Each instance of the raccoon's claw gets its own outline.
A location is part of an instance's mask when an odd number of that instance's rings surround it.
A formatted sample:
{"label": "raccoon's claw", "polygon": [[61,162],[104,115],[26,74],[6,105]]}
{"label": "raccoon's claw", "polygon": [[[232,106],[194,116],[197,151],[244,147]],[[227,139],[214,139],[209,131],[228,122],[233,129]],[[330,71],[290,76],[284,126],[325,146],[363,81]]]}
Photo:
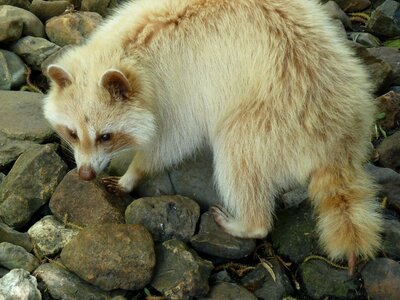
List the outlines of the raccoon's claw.
{"label": "raccoon's claw", "polygon": [[216,223],[224,230],[226,230],[225,226],[223,225],[226,224],[228,221],[229,223],[230,216],[222,206],[218,205],[213,205],[210,210],[213,217]]}
{"label": "raccoon's claw", "polygon": [[126,192],[119,184],[120,177],[114,176],[110,176],[112,177],[106,177],[101,179],[102,182],[106,189],[109,193],[115,194],[119,196],[122,196],[126,194]]}

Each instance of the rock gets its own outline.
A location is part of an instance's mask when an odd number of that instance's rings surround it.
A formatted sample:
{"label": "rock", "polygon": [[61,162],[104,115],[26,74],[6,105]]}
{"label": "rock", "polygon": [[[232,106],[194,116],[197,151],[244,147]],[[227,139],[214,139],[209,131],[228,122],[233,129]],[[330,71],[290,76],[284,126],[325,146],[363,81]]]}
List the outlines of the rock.
{"label": "rock", "polygon": [[30,1],[28,0],[0,0],[0,5],[8,5],[17,7],[21,8],[25,10],[28,10],[30,5]]}
{"label": "rock", "polygon": [[60,47],[54,44],[43,38],[28,36],[20,39],[16,42],[10,45],[10,49],[17,54],[23,58],[26,63],[34,69],[39,70],[42,63],[46,58],[58,51]]}
{"label": "rock", "polygon": [[152,235],[154,241],[165,241],[171,239],[177,239],[186,242],[192,237],[195,231],[197,222],[200,215],[200,209],[198,204],[189,198],[181,196],[161,196],[159,197],[153,197],[141,198],[134,201],[128,206],[125,212],[125,219],[127,224],[142,224]]}
{"label": "rock", "polygon": [[373,33],[377,35],[388,37],[395,37],[400,35],[400,3],[396,1],[392,0],[386,0],[379,6],[373,11],[366,25],[367,29]]}
{"label": "rock", "polygon": [[1,173],[0,174],[0,185],[2,183],[6,176],[5,174]]}
{"label": "rock", "polygon": [[0,20],[0,41],[1,43],[5,43],[17,40],[21,37],[23,29],[23,21],[20,19],[13,17],[8,17],[10,18],[2,17],[4,18]]}
{"label": "rock", "polygon": [[146,180],[139,185],[136,190],[138,194],[142,197],[155,197],[165,195],[172,195],[176,194],[173,188],[168,172],[164,172],[160,174]]}
{"label": "rock", "polygon": [[382,247],[383,252],[388,256],[394,259],[399,260],[400,258],[400,222],[396,220],[385,220],[384,227]]}
{"label": "rock", "polygon": [[18,88],[25,83],[25,66],[23,62],[17,55],[12,52],[0,49],[0,90],[7,90],[14,89]]}
{"label": "rock", "polygon": [[106,16],[108,12],[108,9],[107,9],[110,3],[110,0],[82,0],[81,6],[81,10],[84,11],[96,12],[97,13],[103,16]]}
{"label": "rock", "polygon": [[6,242],[2,242],[0,245],[0,265],[5,267],[9,269],[14,269],[18,268],[23,269],[29,272],[31,272],[39,266],[39,262],[37,258],[33,255],[26,251],[23,247]]}
{"label": "rock", "polygon": [[244,276],[241,280],[241,284],[246,288],[254,292],[258,299],[273,300],[279,300],[283,299],[288,296],[294,292],[289,279],[280,265],[278,260],[275,257],[270,263],[270,267],[271,267],[275,277],[274,279],[264,266],[260,264],[253,270]]}
{"label": "rock", "polygon": [[195,252],[187,247],[183,242],[176,240],[170,240],[164,242],[156,248],[157,258],[157,264],[151,284],[154,288],[160,292],[168,299],[188,299],[194,296],[198,297],[206,295],[209,292],[208,279],[213,268],[212,263],[199,257]]}
{"label": "rock", "polygon": [[310,260],[301,264],[299,268],[300,272],[299,272],[308,295],[315,299],[319,299],[326,296],[348,299],[357,299],[357,292],[358,286],[356,280],[349,277],[347,270],[341,270],[333,268],[324,262],[319,260]]}
{"label": "rock", "polygon": [[299,206],[277,212],[277,218],[275,222],[271,236],[273,246],[280,255],[288,258],[295,263],[301,263],[305,257],[312,255],[319,254],[322,252],[319,246],[318,237],[315,218],[312,210],[310,206],[307,202],[303,202]]}
{"label": "rock", "polygon": [[234,281],[226,270],[226,269],[223,270],[218,272],[211,275],[209,279],[209,282],[214,284],[224,282],[230,282],[234,283],[236,281]]}
{"label": "rock", "polygon": [[14,230],[4,223],[0,222],[0,242],[6,242],[23,247],[24,248],[30,253],[33,247],[32,241],[27,233],[22,233]]}
{"label": "rock", "polygon": [[57,187],[50,200],[50,208],[52,212],[57,219],[69,222],[80,226],[84,226],[111,223],[124,223],[124,212],[126,206],[122,199],[106,191],[104,187],[98,180],[86,181],[80,179],[77,170],[75,169],[68,173]]}
{"label": "rock", "polygon": [[400,93],[400,86],[391,86],[389,90],[390,91],[392,91],[396,93]]}
{"label": "rock", "polygon": [[396,172],[400,172],[400,131],[398,131],[392,135],[385,138],[382,142],[377,148],[379,155],[379,161],[382,166],[390,168],[396,171]]}
{"label": "rock", "polygon": [[377,121],[377,122],[384,130],[393,129],[400,124],[400,93],[396,93],[391,91],[375,99],[378,107],[378,112],[385,114],[384,118]]}
{"label": "rock", "polygon": [[47,76],[47,68],[50,64],[54,63],[57,59],[67,51],[73,47],[72,45],[68,45],[61,48],[60,49],[49,56],[42,62],[41,66],[41,70],[43,74],[43,75]]}
{"label": "rock", "polygon": [[26,224],[37,210],[49,200],[56,187],[66,173],[66,165],[54,151],[53,145],[35,145],[21,155],[15,163],[13,167],[4,181],[0,186],[0,216],[6,224],[12,227],[19,228]]}
{"label": "rock", "polygon": [[42,112],[43,95],[38,93],[9,91],[0,91],[0,111],[1,115],[0,122],[0,131],[7,135],[10,138],[22,140],[28,140],[42,143],[51,140],[54,136],[54,132],[45,119]]}
{"label": "rock", "polygon": [[221,300],[225,299],[234,300],[257,300],[256,296],[244,288],[236,284],[232,283],[223,282],[213,286],[211,286],[209,294],[205,297],[198,299],[203,300],[209,299],[212,300]]}
{"label": "rock", "polygon": [[242,239],[234,237],[224,232],[215,222],[210,212],[207,212],[202,215],[201,220],[199,233],[191,238],[190,242],[195,250],[201,252],[211,255],[231,259],[237,259],[245,257],[252,253],[254,251],[256,244],[254,239]]}
{"label": "rock", "polygon": [[70,2],[68,1],[61,0],[53,1],[33,0],[31,5],[30,7],[30,11],[36,15],[37,17],[43,21],[45,21],[53,17],[58,16],[65,12],[66,9],[72,6]]}
{"label": "rock", "polygon": [[331,18],[335,20],[340,20],[345,27],[349,29],[353,28],[352,27],[350,18],[349,18],[339,6],[336,2],[332,1],[329,1],[323,5],[323,7]]}
{"label": "rock", "polygon": [[77,235],[79,231],[75,229],[71,229],[67,228],[61,223],[55,219],[53,215],[49,215],[44,217],[33,225],[28,231],[28,233],[35,245],[35,249],[37,254],[41,257],[48,256],[53,256],[61,251],[63,247],[73,239]]}
{"label": "rock", "polygon": [[23,21],[23,26],[22,35],[25,36],[44,37],[45,35],[44,25],[42,23],[35,15],[28,11],[20,8],[8,5],[2,5],[0,8],[0,19],[7,18],[16,18]]}
{"label": "rock", "polygon": [[364,280],[365,288],[367,290],[369,298],[376,300],[398,300],[400,293],[400,264],[393,260],[386,258],[377,258],[376,260],[370,261],[362,271],[361,273]]}
{"label": "rock", "polygon": [[47,263],[40,266],[35,270],[34,274],[37,278],[45,283],[46,289],[50,294],[53,299],[58,300],[68,299],[69,300],[80,300],[84,299],[99,300],[111,300],[110,294],[90,284],[81,279],[77,276],[57,264],[51,263]]}
{"label": "rock", "polygon": [[170,171],[170,179],[173,187],[174,187],[176,194],[182,195],[190,198],[194,200],[199,204],[202,211],[207,211],[210,206],[221,202],[219,196],[214,188],[212,154],[210,151],[203,151],[193,158],[184,162],[177,169]]}
{"label": "rock", "polygon": [[307,189],[306,187],[298,187],[286,193],[285,193],[281,196],[281,200],[284,206],[284,208],[289,208],[297,206],[308,198],[308,194]]}
{"label": "rock", "polygon": [[361,11],[367,8],[371,5],[371,2],[368,0],[333,0],[346,12],[356,12]]}
{"label": "rock", "polygon": [[10,139],[4,134],[0,132],[0,170],[5,168],[9,166],[25,151],[31,147],[36,144],[34,142],[18,140]]}
{"label": "rock", "polygon": [[12,270],[0,279],[0,296],[5,296],[0,299],[11,300],[41,300],[42,298],[40,293],[37,287],[37,282],[36,278],[32,276],[26,271],[22,269],[15,269]]}
{"label": "rock", "polygon": [[384,47],[389,47],[398,48],[396,49],[400,48],[400,39],[394,39],[392,40],[386,40],[383,44]]}
{"label": "rock", "polygon": [[130,290],[137,290],[142,288],[150,282],[155,264],[155,258],[154,245],[150,234],[142,225],[120,224],[106,224],[83,229],[72,241],[65,246],[61,253],[61,259],[67,268],[75,273],[83,279],[105,290],[110,290],[120,288]]}
{"label": "rock", "polygon": [[46,24],[46,32],[50,40],[54,43],[60,46],[63,46],[71,44],[81,44],[90,34],[94,29],[102,20],[102,18],[99,14],[91,12],[78,12],[74,13],[70,13],[55,17],[48,20]]}
{"label": "rock", "polygon": [[0,278],[1,278],[6,275],[6,274],[10,272],[11,271],[5,268],[0,267]]}
{"label": "rock", "polygon": [[372,55],[390,65],[393,71],[393,77],[392,84],[395,85],[400,85],[400,50],[396,48],[386,47],[378,47],[376,48],[369,48],[367,51]]}
{"label": "rock", "polygon": [[366,47],[378,47],[381,45],[381,41],[376,37],[373,35],[369,33],[363,32],[349,32],[348,35],[349,39],[362,45]]}

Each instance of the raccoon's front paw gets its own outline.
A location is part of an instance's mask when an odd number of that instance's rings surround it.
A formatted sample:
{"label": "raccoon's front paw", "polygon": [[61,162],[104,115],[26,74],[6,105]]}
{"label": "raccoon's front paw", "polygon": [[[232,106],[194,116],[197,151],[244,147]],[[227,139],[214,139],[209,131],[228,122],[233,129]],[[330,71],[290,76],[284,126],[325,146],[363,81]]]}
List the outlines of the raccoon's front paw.
{"label": "raccoon's front paw", "polygon": [[122,196],[128,193],[129,191],[125,188],[119,184],[120,180],[121,177],[113,176],[109,176],[111,177],[105,177],[101,179],[102,182],[106,189],[109,193],[115,194],[119,196]]}

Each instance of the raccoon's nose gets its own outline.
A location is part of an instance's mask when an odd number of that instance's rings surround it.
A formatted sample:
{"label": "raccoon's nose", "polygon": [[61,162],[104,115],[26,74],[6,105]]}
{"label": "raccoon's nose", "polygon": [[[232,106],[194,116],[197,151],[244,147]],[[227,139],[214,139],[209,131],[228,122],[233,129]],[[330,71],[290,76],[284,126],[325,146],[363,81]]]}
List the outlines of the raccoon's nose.
{"label": "raccoon's nose", "polygon": [[79,176],[81,179],[89,181],[90,180],[94,179],[96,176],[94,170],[90,167],[83,166],[79,168]]}

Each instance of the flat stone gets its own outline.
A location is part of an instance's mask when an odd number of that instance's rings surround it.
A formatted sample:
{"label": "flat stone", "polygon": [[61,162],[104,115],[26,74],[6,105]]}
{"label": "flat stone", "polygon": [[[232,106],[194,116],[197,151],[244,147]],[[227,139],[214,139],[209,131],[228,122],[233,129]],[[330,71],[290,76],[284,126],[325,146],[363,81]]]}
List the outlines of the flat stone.
{"label": "flat stone", "polygon": [[60,16],[53,17],[46,22],[46,32],[50,40],[54,43],[60,46],[65,46],[71,44],[80,44],[84,42],[84,41],[97,26],[102,21],[102,17],[98,14],[93,12],[76,12],[72,13],[68,13]]}
{"label": "flat stone", "polygon": [[0,186],[0,216],[6,224],[12,227],[19,228],[26,224],[37,210],[49,200],[56,187],[66,173],[66,165],[56,153],[54,145],[35,145],[21,155],[17,160],[6,178]]}
{"label": "flat stone", "polygon": [[1,43],[5,43],[17,40],[21,37],[23,29],[23,22],[22,20],[15,17],[2,17],[4,18],[0,20],[0,41]]}
{"label": "flat stone", "polygon": [[193,248],[197,251],[211,255],[231,259],[237,259],[245,257],[252,253],[254,251],[256,244],[254,239],[242,239],[234,237],[224,232],[215,222],[210,212],[205,212],[201,217],[200,229],[198,234],[192,237],[190,241]]}
{"label": "flat stone", "polygon": [[42,111],[43,95],[38,93],[11,91],[0,91],[0,131],[7,135],[10,138],[22,140],[28,140],[42,143],[51,140],[54,136],[54,132],[45,119]]}
{"label": "flat stone", "polygon": [[120,224],[106,224],[83,229],[72,241],[65,246],[61,253],[61,259],[65,266],[83,279],[107,291],[119,288],[129,290],[136,290],[141,289],[149,283],[151,279],[156,261],[153,242],[150,234],[142,225]]}
{"label": "flat stone", "polygon": [[61,221],[66,221],[80,226],[84,226],[111,223],[124,223],[124,212],[127,204],[120,198],[112,194],[107,192],[103,185],[98,180],[86,181],[80,179],[77,170],[73,169],[68,173],[57,187],[50,200],[50,208],[55,217]]}
{"label": "flat stone", "polygon": [[349,32],[348,37],[349,35],[349,39],[362,45],[366,47],[378,47],[382,44],[381,43],[380,39],[369,33],[363,32]]}
{"label": "flat stone", "polygon": [[22,269],[16,269],[12,270],[1,278],[0,279],[0,295],[5,297],[0,299],[11,300],[41,300],[42,298],[40,293],[37,287],[37,281],[35,277],[30,275],[28,272]]}
{"label": "flat stone", "polygon": [[71,2],[62,0],[54,1],[33,0],[30,7],[30,11],[36,15],[37,17],[43,21],[45,21],[53,17],[58,16],[65,12],[66,8],[72,7]]}
{"label": "flat stone", "polygon": [[41,257],[48,256],[53,256],[61,251],[63,247],[73,239],[79,232],[77,229],[73,229],[67,228],[61,223],[55,219],[53,215],[49,215],[44,217],[33,225],[28,231],[28,233],[35,245],[35,249],[37,254]]}
{"label": "flat stone", "polygon": [[19,268],[31,272],[39,266],[39,262],[37,258],[33,255],[25,250],[23,247],[6,242],[2,242],[0,245],[0,265],[9,269],[15,269]]}
{"label": "flat stone", "polygon": [[374,48],[368,48],[367,50],[370,54],[388,64],[392,68],[393,74],[392,85],[400,85],[400,51],[398,48],[386,47],[378,47]]}
{"label": "flat stone", "polygon": [[257,300],[258,298],[248,290],[236,284],[224,282],[211,286],[209,294],[205,297],[199,298],[201,300],[207,300],[205,299],[214,300],[220,300],[224,299],[235,300]]}
{"label": "flat stone", "polygon": [[324,296],[335,297],[345,299],[359,299],[357,293],[358,286],[357,279],[349,277],[347,270],[341,270],[333,268],[323,261],[317,260],[311,260],[301,264],[299,268],[300,272],[299,273],[304,285],[305,290],[310,297],[314,299],[319,299]]}
{"label": "flat stone", "polygon": [[7,90],[19,88],[21,85],[25,83],[25,66],[22,60],[17,55],[12,52],[0,49],[0,90]]}
{"label": "flat stone", "polygon": [[88,283],[59,265],[61,263],[47,263],[41,265],[35,270],[34,275],[41,281],[45,283],[45,288],[49,293],[53,299],[58,300],[68,299],[69,300],[110,300],[111,298],[110,294]]}
{"label": "flat stone", "polygon": [[10,227],[6,224],[2,222],[0,222],[0,242],[6,242],[23,247],[24,248],[29,252],[31,252],[33,247],[32,241],[27,233],[22,233],[15,230]]}
{"label": "flat stone", "polygon": [[209,290],[208,279],[213,268],[212,263],[199,257],[197,253],[187,247],[183,242],[176,240],[170,240],[164,242],[156,248],[157,260],[156,269],[151,284],[154,288],[160,292],[168,299],[189,299],[195,297],[205,296]]}
{"label": "flat stone", "polygon": [[43,38],[37,37],[27,36],[20,39],[16,42],[10,45],[10,49],[24,59],[25,62],[35,70],[40,70],[41,65],[44,60],[51,55],[58,51],[61,48],[55,44],[50,42]]}
{"label": "flat stone", "polygon": [[134,201],[128,206],[125,212],[125,219],[127,224],[142,224],[152,234],[154,241],[165,241],[171,239],[178,239],[187,242],[193,235],[195,231],[197,222],[200,215],[200,209],[198,204],[194,201],[186,197],[180,196],[162,196],[158,197],[153,197],[141,198]]}
{"label": "flat stone", "polygon": [[375,101],[377,104],[379,113],[384,113],[385,115],[383,119],[377,120],[377,124],[379,124],[384,130],[393,129],[399,125],[400,121],[400,93],[396,93],[390,90],[389,92],[375,99]]}
{"label": "flat stone", "polygon": [[29,0],[0,0],[0,5],[8,5],[18,7],[23,9],[28,10],[30,5],[31,4]]}
{"label": "flat stone", "polygon": [[400,131],[396,131],[393,135],[389,136],[383,140],[381,144],[377,148],[379,155],[379,161],[382,166],[390,168],[396,171],[396,172],[400,172]]}
{"label": "flat stone", "polygon": [[392,259],[384,258],[378,258],[374,260],[369,262],[362,271],[361,273],[364,280],[364,284],[370,298],[376,300],[395,300],[399,299],[400,291],[400,264]]}
{"label": "flat stone", "polygon": [[391,0],[386,0],[379,6],[373,11],[366,25],[367,29],[373,33],[379,35],[387,37],[395,37],[400,35],[400,5],[397,1]]}
{"label": "flat stone", "polygon": [[29,141],[17,140],[9,138],[3,133],[0,132],[0,170],[1,170],[15,162],[18,157],[25,151],[34,145],[36,143]]}
{"label": "flat stone", "polygon": [[9,18],[13,17],[22,20],[23,24],[23,28],[22,35],[24,36],[45,37],[45,33],[44,26],[40,20],[32,13],[26,10],[16,7],[8,5],[2,5],[0,8],[0,20],[6,17]]}

